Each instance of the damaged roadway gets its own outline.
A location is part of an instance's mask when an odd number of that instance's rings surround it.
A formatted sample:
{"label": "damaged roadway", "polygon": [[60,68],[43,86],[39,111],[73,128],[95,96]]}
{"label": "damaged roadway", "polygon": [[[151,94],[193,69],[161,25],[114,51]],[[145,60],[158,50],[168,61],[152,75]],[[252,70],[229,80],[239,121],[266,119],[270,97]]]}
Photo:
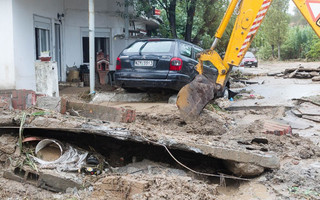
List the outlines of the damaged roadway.
{"label": "damaged roadway", "polygon": [[[311,127],[303,126],[298,127],[293,125],[302,119],[295,115],[288,117],[292,106],[279,105],[270,107],[261,105],[259,109],[246,108],[229,111],[222,110],[213,104],[208,105],[197,121],[186,124],[180,117],[177,109],[174,105],[163,102],[131,103],[107,102],[100,102],[96,105],[135,111],[135,121],[130,123],[118,122],[84,117],[85,113],[82,109],[74,109],[74,113],[61,114],[53,111],[34,108],[24,111],[29,114],[26,119],[23,136],[38,136],[54,138],[66,143],[88,150],[92,148],[104,157],[110,165],[99,175],[88,176],[74,172],[69,174],[74,176],[74,182],[81,180],[83,187],[72,186],[65,189],[64,193],[54,193],[35,187],[31,184],[20,183],[0,178],[0,197],[4,199],[11,197],[15,198],[30,197],[41,199],[65,199],[69,198],[86,199],[218,199],[248,199],[252,198],[269,199],[284,199],[319,198],[320,189],[318,183],[320,171],[319,162],[320,151],[317,134],[318,126],[315,121],[310,122]],[[1,146],[7,148],[0,148],[1,175],[13,167],[11,162],[24,158],[26,154],[20,154],[17,144],[19,128],[23,112],[6,110],[1,113],[1,135],[11,134],[0,139]],[[245,97],[259,103],[264,99],[255,98],[264,94],[250,92],[234,102],[245,101]],[[180,165],[177,160],[201,174],[193,173]],[[245,175],[251,178],[237,181],[236,177]],[[203,175],[201,173],[218,175],[218,179]],[[59,174],[54,170],[56,178],[65,175]],[[166,151],[164,145],[172,153],[173,157]],[[231,102],[221,102],[226,105]],[[232,175],[232,179],[227,178]]]}

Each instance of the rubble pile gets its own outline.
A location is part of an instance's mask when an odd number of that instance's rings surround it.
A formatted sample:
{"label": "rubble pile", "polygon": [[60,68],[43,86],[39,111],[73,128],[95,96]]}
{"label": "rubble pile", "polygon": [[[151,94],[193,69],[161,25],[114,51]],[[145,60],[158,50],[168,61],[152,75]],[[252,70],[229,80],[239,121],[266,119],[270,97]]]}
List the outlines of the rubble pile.
{"label": "rubble pile", "polygon": [[310,79],[313,81],[320,81],[320,67],[316,68],[306,68],[300,65],[296,68],[291,68],[287,69],[283,72],[279,73],[271,73],[267,74],[270,76],[274,76],[286,78],[291,78],[306,79]]}

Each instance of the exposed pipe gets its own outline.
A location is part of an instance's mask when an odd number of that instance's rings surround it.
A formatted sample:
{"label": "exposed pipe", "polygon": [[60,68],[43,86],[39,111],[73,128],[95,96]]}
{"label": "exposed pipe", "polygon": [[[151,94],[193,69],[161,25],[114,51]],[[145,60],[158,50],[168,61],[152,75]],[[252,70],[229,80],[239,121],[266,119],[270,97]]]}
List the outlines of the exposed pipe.
{"label": "exposed pipe", "polygon": [[94,0],[88,0],[89,12],[89,60],[90,78],[90,94],[92,94],[92,96],[95,92],[95,42],[95,18],[94,13],[95,15],[94,6]]}

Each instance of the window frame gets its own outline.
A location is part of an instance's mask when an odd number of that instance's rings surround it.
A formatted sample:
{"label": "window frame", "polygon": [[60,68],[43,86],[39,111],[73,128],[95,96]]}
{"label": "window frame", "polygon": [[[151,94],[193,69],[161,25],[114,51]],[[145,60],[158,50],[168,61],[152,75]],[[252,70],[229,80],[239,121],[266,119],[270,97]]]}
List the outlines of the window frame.
{"label": "window frame", "polygon": [[[95,28],[95,41],[97,37],[98,38],[106,38],[106,45],[107,47],[107,42],[109,39],[109,51],[110,65],[114,64],[113,63],[113,59],[112,43],[112,29],[110,28]],[[80,28],[80,30],[81,33],[80,36],[81,49],[80,47],[81,63],[84,64],[89,65],[89,62],[84,62],[83,42],[83,38],[85,37],[89,37],[89,28],[85,27]],[[107,54],[107,52],[103,52],[106,54]]]}
{"label": "window frame", "polygon": [[[46,31],[46,41],[47,50],[45,51],[49,51],[49,55],[52,57],[53,56],[52,47],[52,36],[53,38],[52,29],[52,20],[49,18],[36,15],[33,16],[34,29],[33,27],[34,43],[33,41],[35,49],[34,50],[34,59],[38,61],[42,51],[42,49],[41,34],[39,34],[41,31],[39,30],[42,30]],[[41,39],[36,38],[37,35]],[[38,34],[36,32],[37,31],[39,31]]]}

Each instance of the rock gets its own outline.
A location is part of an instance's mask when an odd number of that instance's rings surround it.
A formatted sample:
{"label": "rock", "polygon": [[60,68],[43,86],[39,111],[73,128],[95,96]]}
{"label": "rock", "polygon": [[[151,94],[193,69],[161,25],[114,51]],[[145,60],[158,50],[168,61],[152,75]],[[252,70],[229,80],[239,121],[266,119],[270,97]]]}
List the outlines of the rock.
{"label": "rock", "polygon": [[3,126],[10,126],[14,125],[14,117],[9,115],[1,115],[0,120],[0,124],[1,128]]}
{"label": "rock", "polygon": [[312,79],[312,81],[320,81],[320,76],[314,76]]}
{"label": "rock", "polygon": [[37,98],[37,107],[48,110],[57,111],[55,112],[60,112],[61,106],[61,98],[59,97],[42,96],[41,96]]}
{"label": "rock", "polygon": [[310,71],[310,74],[312,77],[319,76],[319,72],[312,71],[311,73]]}
{"label": "rock", "polygon": [[177,99],[177,95],[175,95],[177,94],[173,95],[169,98],[168,103],[169,104],[176,104]]}
{"label": "rock", "polygon": [[230,88],[244,88],[246,85],[244,83],[238,82],[232,82],[230,86]]}
{"label": "rock", "polygon": [[249,163],[242,163],[230,161],[224,161],[225,164],[228,170],[229,170],[234,174],[237,176],[250,177],[257,176],[263,173],[264,171],[264,167],[263,167]]}
{"label": "rock", "polygon": [[229,99],[223,98],[219,98],[215,100],[215,102],[219,107],[223,109],[227,108],[231,105],[231,101]]}
{"label": "rock", "polygon": [[0,151],[8,154],[13,154],[15,152],[16,148],[17,138],[13,136],[6,134],[2,135],[1,134],[0,141]]}
{"label": "rock", "polygon": [[[127,198],[125,199],[131,199],[132,195],[140,194],[144,192],[149,188],[149,184],[148,181],[141,180],[137,180],[131,177],[111,176],[109,176],[102,179],[102,183],[100,187],[102,190],[117,192],[123,195],[123,191],[127,191]],[[93,194],[93,196],[95,192],[94,190]]]}

